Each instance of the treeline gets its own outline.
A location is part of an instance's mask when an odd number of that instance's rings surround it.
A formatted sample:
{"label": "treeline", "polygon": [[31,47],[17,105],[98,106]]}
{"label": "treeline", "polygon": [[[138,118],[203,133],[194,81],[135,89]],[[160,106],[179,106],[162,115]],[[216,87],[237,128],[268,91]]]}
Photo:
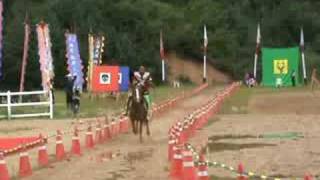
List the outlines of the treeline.
{"label": "treeline", "polygon": [[52,52],[54,58],[55,72],[56,76],[55,81],[56,87],[63,87],[66,70],[65,45],[64,32],[68,29],[76,33],[80,41],[81,56],[86,68],[88,53],[88,32],[101,33],[106,36],[106,47],[103,57],[103,63],[128,65],[134,68],[142,64],[150,68],[156,79],[160,80],[161,74],[159,55],[159,32],[161,28],[164,33],[164,40],[166,51],[174,51],[181,55],[201,59],[202,55],[203,25],[207,25],[209,41],[208,50],[209,59],[215,66],[236,78],[241,78],[246,71],[251,71],[253,66],[253,54],[255,49],[256,29],[257,23],[261,22],[262,32],[262,42],[263,46],[281,47],[286,46],[295,46],[299,44],[300,27],[303,26],[305,33],[307,63],[309,68],[313,66],[320,67],[318,59],[320,51],[320,11],[320,2],[312,0],[169,0],[4,0],[4,22],[3,75],[0,85],[0,89],[17,89],[18,85],[23,48],[24,30],[24,20],[27,13],[33,26],[27,69],[25,86],[27,90],[40,88],[41,80],[38,59],[38,52],[35,26],[41,19],[50,24],[50,28],[53,47]]}

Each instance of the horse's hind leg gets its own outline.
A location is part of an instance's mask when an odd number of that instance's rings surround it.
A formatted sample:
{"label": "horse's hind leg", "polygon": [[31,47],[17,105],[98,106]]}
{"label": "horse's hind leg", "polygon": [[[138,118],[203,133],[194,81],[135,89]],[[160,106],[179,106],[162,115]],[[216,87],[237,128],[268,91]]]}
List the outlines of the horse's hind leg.
{"label": "horse's hind leg", "polygon": [[139,121],[139,125],[140,125],[139,129],[140,141],[142,144],[143,140],[142,136],[143,128],[143,122],[141,121]]}
{"label": "horse's hind leg", "polygon": [[149,121],[147,120],[146,122],[147,132],[146,132],[149,137],[151,133],[150,132]]}

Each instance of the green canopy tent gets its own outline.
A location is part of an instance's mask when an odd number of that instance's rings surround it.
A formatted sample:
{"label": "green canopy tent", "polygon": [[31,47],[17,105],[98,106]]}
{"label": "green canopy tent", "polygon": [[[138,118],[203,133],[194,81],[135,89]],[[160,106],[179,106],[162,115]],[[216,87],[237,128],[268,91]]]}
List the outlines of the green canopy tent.
{"label": "green canopy tent", "polygon": [[301,85],[301,75],[300,62],[300,52],[299,47],[292,47],[290,48],[262,48],[262,85],[267,86],[277,86],[279,82],[282,86],[292,86],[291,76],[294,72],[296,79],[296,85]]}

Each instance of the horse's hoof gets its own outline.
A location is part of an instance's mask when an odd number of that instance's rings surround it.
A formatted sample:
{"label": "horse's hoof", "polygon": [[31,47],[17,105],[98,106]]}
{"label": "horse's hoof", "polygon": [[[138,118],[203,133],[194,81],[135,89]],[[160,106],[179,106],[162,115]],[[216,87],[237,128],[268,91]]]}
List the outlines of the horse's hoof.
{"label": "horse's hoof", "polygon": [[147,132],[147,135],[150,136],[152,134],[149,132]]}

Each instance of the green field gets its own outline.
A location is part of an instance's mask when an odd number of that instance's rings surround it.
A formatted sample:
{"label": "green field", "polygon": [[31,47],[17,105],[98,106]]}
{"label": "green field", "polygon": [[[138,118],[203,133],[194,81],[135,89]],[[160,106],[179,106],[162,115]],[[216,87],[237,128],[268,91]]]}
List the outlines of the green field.
{"label": "green field", "polygon": [[[81,101],[79,117],[94,117],[111,113],[118,113],[122,112],[125,108],[127,97],[127,93],[122,93],[117,101],[115,97],[108,94],[101,95],[94,97],[89,98],[89,94],[83,93],[81,96]],[[191,85],[187,85],[179,89],[177,89],[167,86],[160,86],[150,91],[155,104],[169,98],[177,95],[185,91],[191,90],[195,86]],[[72,118],[72,114],[68,109],[67,111],[65,93],[62,91],[55,91],[56,102],[54,106],[54,119],[61,119]],[[44,112],[47,107],[16,107],[11,111],[15,114],[20,113],[29,113]],[[3,107],[0,110],[1,115],[6,115],[7,111]]]}

